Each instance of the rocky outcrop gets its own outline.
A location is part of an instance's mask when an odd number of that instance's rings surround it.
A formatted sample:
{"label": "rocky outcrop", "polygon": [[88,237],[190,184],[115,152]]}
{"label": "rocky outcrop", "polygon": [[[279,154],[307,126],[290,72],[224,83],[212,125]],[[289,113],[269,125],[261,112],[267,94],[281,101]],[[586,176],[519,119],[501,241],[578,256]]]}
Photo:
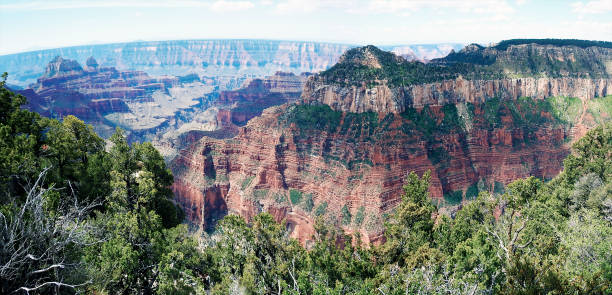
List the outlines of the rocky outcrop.
{"label": "rocky outcrop", "polygon": [[309,75],[305,73],[298,76],[291,73],[278,72],[274,75],[260,79],[254,79],[248,82],[247,86],[241,89],[230,91],[222,91],[216,103],[220,104],[218,115],[218,121],[226,124],[234,124],[239,126],[243,126],[252,118],[261,114],[264,109],[273,106],[295,101],[299,98],[305,81]]}
{"label": "rocky outcrop", "polygon": [[83,68],[79,64],[79,63],[73,60],[64,59],[60,56],[56,56],[47,66],[43,78],[51,78],[80,75],[83,74]]}
{"label": "rocky outcrop", "polygon": [[390,87],[386,84],[370,87],[364,86],[344,86],[329,84],[311,78],[306,82],[302,96],[305,102],[326,104],[339,111],[348,112],[355,112],[400,113],[409,107],[421,108],[426,105],[442,105],[462,102],[481,103],[493,97],[514,100],[520,97],[531,97],[539,99],[556,96],[577,97],[583,99],[588,99],[612,95],[612,79],[562,78],[526,78],[491,80],[468,80],[461,78],[439,82],[414,85],[403,87]]}
{"label": "rocky outcrop", "polygon": [[612,94],[612,48],[598,47],[557,46],[534,44],[511,45],[506,48],[488,47],[472,44],[457,53],[453,52],[446,57],[435,60],[428,64],[404,61],[397,55],[383,51],[373,46],[352,49],[346,52],[332,68],[312,77],[306,84],[302,95],[305,102],[326,104],[339,111],[352,112],[402,113],[408,107],[422,107],[426,105],[442,105],[461,102],[480,103],[494,97],[513,100],[519,97],[531,97],[540,99],[555,96],[566,96],[587,99]]}
{"label": "rocky outcrop", "polygon": [[86,65],[89,70],[94,71],[98,69],[99,65],[98,63],[93,56],[90,56],[86,61]]}

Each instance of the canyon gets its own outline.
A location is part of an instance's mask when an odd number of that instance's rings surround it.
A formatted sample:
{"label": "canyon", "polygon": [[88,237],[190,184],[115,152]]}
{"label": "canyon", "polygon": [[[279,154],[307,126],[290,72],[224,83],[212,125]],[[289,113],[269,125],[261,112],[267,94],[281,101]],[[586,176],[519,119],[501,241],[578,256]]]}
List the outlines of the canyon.
{"label": "canyon", "polygon": [[[481,191],[502,193],[505,185],[515,179],[532,176],[550,180],[562,169],[562,160],[567,156],[571,142],[596,125],[611,120],[612,96],[610,64],[612,49],[527,44],[496,51],[500,59],[484,65],[464,62],[451,66],[457,60],[434,60],[428,65],[404,62],[390,53],[367,47],[349,50],[335,67],[307,79],[299,102],[268,108],[237,131],[237,135],[228,139],[203,137],[183,150],[171,163],[175,178],[174,189],[176,198],[190,220],[199,227],[212,229],[218,219],[227,214],[239,214],[248,220],[260,212],[269,212],[279,221],[285,221],[293,237],[308,245],[314,232],[315,219],[320,218],[350,234],[358,233],[364,243],[380,243],[383,239],[383,222],[399,202],[405,175],[414,170],[418,175],[431,171],[430,194],[432,201],[451,214],[462,202],[473,198]],[[418,78],[428,82],[392,83],[394,71],[401,71],[403,67],[426,72]],[[516,58],[516,63],[533,64],[534,58],[550,60],[541,66],[508,68],[502,66],[511,52]],[[488,56],[493,49],[468,47],[456,54]],[[589,71],[564,71],[578,64]],[[364,77],[361,81],[351,81],[355,76]],[[541,52],[534,56],[524,52]]]}
{"label": "canyon", "polygon": [[[220,81],[230,87],[241,87],[240,83],[233,82],[234,77],[245,76],[253,78],[272,75],[278,71],[297,73],[322,71],[335,64],[344,51],[357,45],[316,42],[263,40],[227,40],[214,40],[139,41],[135,42],[78,46],[34,51],[0,56],[0,72],[9,72],[8,83],[24,87],[34,82],[44,73],[47,63],[57,56],[75,60],[83,65],[90,56],[95,57],[102,67],[114,67],[120,70],[133,70],[144,71],[151,75],[163,75],[182,76],[194,73],[203,78]],[[458,50],[463,45],[455,43],[443,43],[439,44],[425,44],[384,46],[385,49],[394,51],[410,59],[427,60],[445,56],[452,50]]]}
{"label": "canyon", "polygon": [[[270,212],[277,221],[285,221],[293,237],[309,246],[316,218],[352,234],[358,233],[365,244],[383,242],[383,221],[399,202],[406,173],[431,171],[430,197],[448,215],[482,191],[500,192],[514,179],[530,176],[548,179],[560,172],[571,143],[596,125],[610,120],[612,113],[612,50],[608,47],[590,47],[519,44],[504,48],[470,45],[460,50],[451,45],[383,47],[386,51],[370,46],[348,49],[352,46],[304,42],[245,40],[147,42],[76,47],[0,57],[0,69],[14,67],[15,90],[28,98],[28,108],[57,119],[72,114],[93,125],[96,132],[107,139],[117,126],[125,130],[132,142],[151,141],[169,164],[175,177],[173,192],[194,228],[211,229],[226,214],[239,214],[248,220],[260,212]],[[19,71],[18,60],[33,67],[31,71]],[[37,64],[47,58],[42,71]],[[49,56],[61,51],[62,56]]]}
{"label": "canyon", "polygon": [[[29,108],[49,117],[61,118],[67,115],[75,115],[93,126],[97,133],[107,139],[117,126],[125,130],[131,141],[152,141],[169,161],[176,156],[186,139],[196,139],[205,134],[217,137],[230,137],[236,133],[237,127],[243,125],[251,118],[261,113],[264,108],[297,99],[301,93],[303,83],[310,74],[330,67],[350,45],[314,42],[256,40],[186,40],[172,41],[139,42],[78,46],[21,53],[0,56],[0,71],[9,73],[7,86],[29,98]],[[394,50],[411,59],[428,60],[446,55],[460,44],[434,44],[388,46],[389,50]]]}

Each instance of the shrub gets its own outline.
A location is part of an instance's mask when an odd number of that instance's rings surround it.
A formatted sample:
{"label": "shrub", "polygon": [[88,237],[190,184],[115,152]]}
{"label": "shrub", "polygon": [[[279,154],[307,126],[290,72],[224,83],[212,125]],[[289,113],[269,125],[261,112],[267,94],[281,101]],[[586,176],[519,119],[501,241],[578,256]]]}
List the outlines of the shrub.
{"label": "shrub", "polygon": [[320,216],[325,215],[328,204],[327,202],[324,202],[320,204],[319,205],[315,210],[315,214],[316,216]]}
{"label": "shrub", "polygon": [[242,183],[241,185],[241,189],[244,190],[248,187],[249,187],[255,177],[256,176],[252,176],[245,178]]}
{"label": "shrub", "polygon": [[303,209],[307,212],[311,212],[314,207],[313,195],[311,194],[306,194],[305,197],[305,199],[303,203]]}
{"label": "shrub", "polygon": [[363,222],[365,215],[365,209],[362,205],[358,210],[356,214],[354,219],[354,223],[358,226],[360,226]]}
{"label": "shrub", "polygon": [[352,217],[347,205],[345,204],[343,207],[341,212],[342,222],[343,225],[347,225],[351,223],[351,221]]}
{"label": "shrub", "polygon": [[290,199],[292,204],[295,205],[299,204],[301,202],[302,198],[302,192],[297,190],[291,189],[290,192]]}

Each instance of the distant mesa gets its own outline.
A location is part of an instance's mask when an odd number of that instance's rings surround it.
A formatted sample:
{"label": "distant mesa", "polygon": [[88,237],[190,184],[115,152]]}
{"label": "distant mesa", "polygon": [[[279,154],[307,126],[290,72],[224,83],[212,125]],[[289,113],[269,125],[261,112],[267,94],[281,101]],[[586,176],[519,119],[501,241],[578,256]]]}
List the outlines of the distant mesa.
{"label": "distant mesa", "polygon": [[383,67],[384,63],[389,61],[393,62],[401,63],[405,61],[404,59],[390,52],[384,51],[372,45],[368,45],[363,47],[355,48],[349,50],[340,57],[338,64],[351,64],[357,66],[362,66],[379,69]]}
{"label": "distant mesa", "polygon": [[49,78],[69,76],[78,75],[83,74],[83,69],[77,61],[68,59],[65,59],[60,56],[56,56],[47,66],[44,76],[45,78]]}
{"label": "distant mesa", "polygon": [[96,59],[92,56],[87,59],[86,64],[88,68],[88,69],[93,70],[97,70],[99,66],[98,61],[97,63]]}

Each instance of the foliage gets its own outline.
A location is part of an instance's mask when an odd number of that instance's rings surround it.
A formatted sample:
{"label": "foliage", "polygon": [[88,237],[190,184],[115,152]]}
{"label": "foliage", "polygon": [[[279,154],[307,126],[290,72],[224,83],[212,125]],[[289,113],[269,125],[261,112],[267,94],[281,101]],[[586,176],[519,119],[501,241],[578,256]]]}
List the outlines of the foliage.
{"label": "foliage", "polygon": [[499,50],[507,50],[508,47],[514,45],[530,44],[533,43],[541,45],[566,46],[575,46],[585,48],[594,46],[606,48],[612,48],[612,42],[604,41],[592,41],[588,40],[568,39],[512,39],[508,40],[504,40],[496,44],[494,47]]}
{"label": "foliage", "polygon": [[401,266],[405,265],[407,261],[411,256],[409,254],[417,250],[420,246],[425,245],[431,242],[433,224],[432,215],[436,208],[430,203],[428,191],[429,187],[429,172],[425,173],[421,179],[412,171],[407,178],[402,197],[402,201],[396,209],[395,213],[385,225],[386,229],[385,234],[387,241],[381,248],[382,254],[381,258],[388,263],[396,263]]}
{"label": "foliage", "polygon": [[303,193],[301,191],[293,189],[291,189],[289,193],[290,193],[290,199],[292,204],[294,205],[298,205],[302,200]]}
{"label": "foliage", "polygon": [[324,83],[346,86],[362,86],[371,87],[384,84],[394,87],[399,87],[417,84],[429,83],[461,77],[465,79],[499,79],[509,77],[526,77],[539,76],[558,77],[570,75],[596,77],[608,77],[609,75],[603,63],[586,55],[576,54],[572,61],[559,60],[530,48],[523,54],[505,53],[509,46],[535,43],[542,45],[565,46],[575,46],[583,48],[594,46],[610,49],[612,42],[559,39],[516,39],[504,41],[493,47],[485,47],[475,44],[458,52],[453,51],[443,58],[436,59],[426,64],[416,61],[408,61],[390,52],[385,52],[371,45],[351,49],[344,53],[339,62],[329,69],[320,73],[319,77]]}
{"label": "foliage", "polygon": [[301,130],[318,130],[332,132],[336,130],[340,123],[341,116],[341,112],[332,110],[328,105],[297,105],[292,107],[292,108],[287,115],[287,122],[296,124]]}
{"label": "foliage", "polygon": [[119,129],[111,139],[112,145],[107,151],[103,140],[94,133],[92,128],[71,115],[60,121],[45,118],[21,108],[26,99],[4,88],[4,82],[0,82],[0,158],[0,186],[2,193],[0,200],[0,288],[1,294],[65,294],[77,292],[100,293],[193,293],[204,286],[199,269],[203,256],[196,249],[196,243],[187,233],[184,226],[178,226],[183,220],[182,212],[172,201],[171,185],[173,178],[163,159],[150,143],[129,145],[123,132]]}
{"label": "foliage", "polygon": [[341,212],[341,216],[342,224],[344,225],[348,225],[351,223],[352,217],[347,205],[346,204],[342,207]]}

